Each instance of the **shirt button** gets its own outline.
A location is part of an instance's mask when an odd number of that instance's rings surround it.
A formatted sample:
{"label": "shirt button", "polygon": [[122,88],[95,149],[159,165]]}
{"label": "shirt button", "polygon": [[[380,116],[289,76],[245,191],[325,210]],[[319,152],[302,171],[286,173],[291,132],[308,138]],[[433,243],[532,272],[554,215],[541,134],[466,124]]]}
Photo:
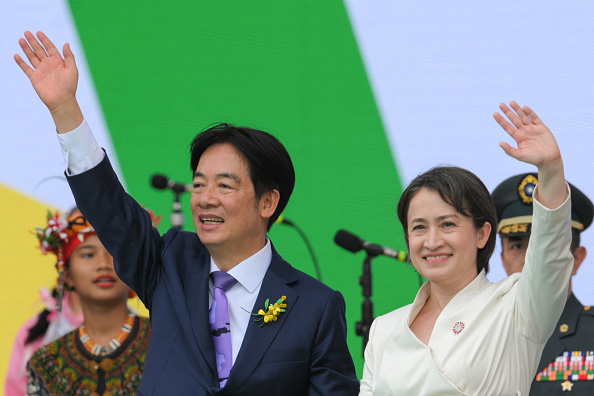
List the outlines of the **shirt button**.
{"label": "shirt button", "polygon": [[66,152],[67,152],[67,149],[64,145],[63,147],[63,151]]}

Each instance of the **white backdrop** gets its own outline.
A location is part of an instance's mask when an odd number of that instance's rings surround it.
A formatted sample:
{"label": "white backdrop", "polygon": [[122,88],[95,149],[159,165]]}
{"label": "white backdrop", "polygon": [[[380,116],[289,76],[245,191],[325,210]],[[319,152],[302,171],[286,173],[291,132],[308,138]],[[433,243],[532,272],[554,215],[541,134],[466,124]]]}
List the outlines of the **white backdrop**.
{"label": "white backdrop", "polygon": [[[500,102],[514,100],[531,106],[556,135],[564,155],[567,178],[594,199],[594,184],[592,180],[594,141],[592,135],[594,94],[594,3],[583,1],[564,3],[549,0],[520,2],[504,0],[498,2],[440,1],[346,0],[345,2],[400,173],[406,184],[419,173],[439,164],[453,164],[470,169],[483,179],[490,191],[506,177],[533,169],[506,156],[498,146],[500,140],[511,141],[491,117]],[[8,0],[0,2],[0,71],[2,119],[0,133],[6,144],[0,145],[0,182],[54,206],[68,208],[73,202],[65,182],[52,178],[63,176],[63,162],[56,154],[57,142],[51,131],[52,120],[13,59],[12,54],[21,51],[16,40],[23,35],[22,26],[44,30],[58,43],[70,42],[76,55],[81,75],[78,97],[101,145],[114,153],[86,63],[65,2],[58,0],[32,4]],[[574,290],[583,303],[594,303],[594,227],[583,234],[583,244],[592,250],[574,281]],[[496,281],[505,276],[500,263],[498,246],[491,262],[491,280]],[[42,168],[30,161],[32,157],[46,158]],[[44,184],[37,186],[43,178],[51,178]],[[117,162],[113,153],[110,160]]]}
{"label": "white backdrop", "polygon": [[64,162],[58,153],[59,147],[50,113],[36,95],[28,79],[13,59],[15,52],[25,58],[17,40],[24,36],[24,29],[31,29],[34,33],[38,30],[45,32],[62,52],[62,43],[69,42],[76,58],[79,74],[77,97],[100,145],[110,151],[110,159],[119,167],[115,151],[112,147],[111,141],[92,79],[77,32],[70,14],[69,6],[65,0],[45,0],[41,2],[25,2],[10,0],[0,0],[0,86],[3,93],[0,97],[0,106],[2,117],[0,131],[4,144],[0,145],[0,183],[45,203],[49,206],[67,210],[74,206],[74,200],[64,177]]}
{"label": "white backdrop", "polygon": [[[518,162],[507,156],[498,146],[499,141],[513,142],[492,118],[500,103],[515,100],[520,104],[531,106],[556,135],[564,157],[566,178],[594,200],[593,162],[594,140],[593,134],[594,116],[594,2],[527,1],[523,2],[504,0],[496,2],[458,1],[379,1],[345,0],[346,5],[391,145],[398,168],[406,185],[421,172],[439,164],[451,164],[466,168],[477,174],[491,191],[502,181],[511,175],[534,170],[532,166]],[[581,234],[583,243],[592,252],[573,281],[575,294],[585,304],[594,303],[594,227]],[[500,259],[500,241],[491,261],[490,279],[495,282],[505,276]]]}

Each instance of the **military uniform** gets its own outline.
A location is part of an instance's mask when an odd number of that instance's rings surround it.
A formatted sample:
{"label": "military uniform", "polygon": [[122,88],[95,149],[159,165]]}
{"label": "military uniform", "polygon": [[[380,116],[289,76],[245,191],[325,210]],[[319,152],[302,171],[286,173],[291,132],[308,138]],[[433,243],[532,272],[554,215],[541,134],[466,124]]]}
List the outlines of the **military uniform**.
{"label": "military uniform", "polygon": [[[537,373],[530,390],[530,396],[579,395],[594,396],[594,307],[583,306],[572,292],[569,296],[563,312],[552,335],[546,344],[538,366]],[[498,232],[502,238],[530,236],[532,223],[532,195],[535,187],[538,182],[536,173],[527,173],[514,176],[504,181],[493,191],[492,195],[496,208],[499,223]],[[594,215],[594,207],[591,201],[578,189],[568,182],[571,189],[572,205],[572,228],[580,232],[586,229],[592,222]]]}
{"label": "military uniform", "polygon": [[594,307],[584,307],[572,293],[568,298],[566,305],[553,334],[545,346],[537,371],[537,375],[531,387],[530,396],[542,396],[567,395],[569,391],[573,395],[594,395]]}

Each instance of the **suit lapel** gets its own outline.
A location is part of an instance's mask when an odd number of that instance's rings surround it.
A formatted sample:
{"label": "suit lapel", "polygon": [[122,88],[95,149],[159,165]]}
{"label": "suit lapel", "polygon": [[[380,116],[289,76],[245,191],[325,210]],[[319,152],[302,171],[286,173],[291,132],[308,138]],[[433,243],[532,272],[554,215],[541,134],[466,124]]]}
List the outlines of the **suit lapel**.
{"label": "suit lapel", "polygon": [[[258,365],[283,326],[286,319],[291,313],[292,309],[299,295],[287,285],[295,280],[295,270],[287,263],[273,249],[273,258],[265,276],[258,296],[252,311],[255,313],[264,308],[265,301],[269,298],[269,304],[273,304],[284,295],[286,298],[287,310],[279,315],[277,321],[262,324],[263,321],[250,320],[239,354],[230,374],[225,390],[232,391],[241,387]],[[253,319],[259,319],[255,315]]]}
{"label": "suit lapel", "polygon": [[[190,272],[186,272],[184,281],[185,300],[187,301],[191,328],[193,335],[199,350],[210,369],[212,377],[216,380],[217,375],[215,359],[215,353],[209,325],[208,287],[209,271],[209,263],[191,264],[187,267],[197,271]],[[209,257],[206,253],[200,256],[195,260],[205,260]]]}

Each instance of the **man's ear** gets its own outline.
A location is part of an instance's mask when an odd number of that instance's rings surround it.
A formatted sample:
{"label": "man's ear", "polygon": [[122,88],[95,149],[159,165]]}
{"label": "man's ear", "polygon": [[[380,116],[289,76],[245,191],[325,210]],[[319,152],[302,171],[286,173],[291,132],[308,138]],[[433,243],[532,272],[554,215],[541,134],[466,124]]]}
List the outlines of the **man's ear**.
{"label": "man's ear", "polygon": [[576,275],[581,265],[585,259],[587,255],[587,251],[585,247],[583,246],[578,246],[573,253],[574,261],[574,266],[572,271],[572,275]]}
{"label": "man's ear", "polygon": [[259,204],[260,217],[268,219],[272,217],[278,205],[280,198],[280,193],[275,189],[264,193],[260,199]]}

